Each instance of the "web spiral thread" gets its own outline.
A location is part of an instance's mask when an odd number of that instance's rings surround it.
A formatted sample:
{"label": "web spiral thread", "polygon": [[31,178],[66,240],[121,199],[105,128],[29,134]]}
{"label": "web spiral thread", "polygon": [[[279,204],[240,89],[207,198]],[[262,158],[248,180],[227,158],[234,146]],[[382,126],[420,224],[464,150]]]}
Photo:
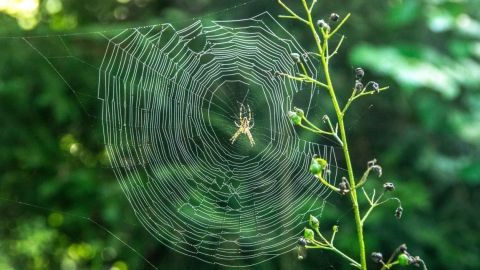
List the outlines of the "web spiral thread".
{"label": "web spiral thread", "polygon": [[[116,176],[139,221],[158,241],[179,252],[212,263],[230,266],[246,266],[256,264],[292,250],[305,225],[306,215],[321,210],[322,202],[328,195],[327,190],[307,171],[312,155],[320,155],[330,163],[330,171],[325,178],[334,183],[337,174],[334,148],[300,140],[286,114],[292,107],[293,96],[300,91],[316,92],[313,86],[286,79],[277,73],[298,73],[298,66],[291,59],[291,52],[305,53],[298,43],[267,12],[249,19],[211,22],[206,27],[200,20],[178,31],[170,24],[125,30],[110,40],[99,73],[99,97],[102,102],[102,121],[105,144]],[[229,140],[238,128],[235,124],[242,117],[248,117],[248,112],[239,113],[241,103],[249,107],[253,116],[251,132],[256,144],[252,147],[244,134],[233,145]],[[314,66],[306,56],[303,60],[309,72],[316,74]]]}

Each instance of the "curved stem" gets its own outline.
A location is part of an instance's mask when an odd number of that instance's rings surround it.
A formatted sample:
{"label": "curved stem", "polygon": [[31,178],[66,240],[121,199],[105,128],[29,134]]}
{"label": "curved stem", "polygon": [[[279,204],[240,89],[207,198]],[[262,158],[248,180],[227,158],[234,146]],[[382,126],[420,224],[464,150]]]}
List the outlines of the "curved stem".
{"label": "curved stem", "polygon": [[337,192],[337,193],[341,191],[340,189],[332,185],[327,181],[320,175],[319,174],[314,176],[318,179],[319,179],[320,182],[324,185],[336,192]]}

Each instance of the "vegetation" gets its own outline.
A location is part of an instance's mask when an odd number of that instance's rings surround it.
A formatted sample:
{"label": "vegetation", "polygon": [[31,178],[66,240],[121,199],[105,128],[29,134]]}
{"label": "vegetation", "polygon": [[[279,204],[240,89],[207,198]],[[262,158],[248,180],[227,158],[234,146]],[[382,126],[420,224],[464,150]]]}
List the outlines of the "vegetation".
{"label": "vegetation", "polygon": [[[330,41],[341,28],[351,15],[349,13],[339,22],[340,15],[332,13],[327,21],[320,19],[315,22],[312,14],[317,1],[313,0],[310,4],[305,0],[301,0],[304,10],[305,18],[295,12],[282,1],[278,0],[279,4],[285,9],[288,15],[280,15],[281,18],[293,19],[304,23],[310,30],[316,45],[317,53],[312,54],[320,59],[321,66],[325,82],[315,78],[318,74],[309,74],[303,63],[302,57],[297,53],[292,53],[292,58],[301,68],[301,73],[293,75],[287,74],[280,74],[290,79],[314,84],[328,92],[335,114],[337,123],[334,127],[328,115],[324,115],[323,120],[326,125],[327,130],[318,127],[306,118],[303,110],[296,108],[288,114],[294,124],[317,134],[332,136],[341,146],[347,168],[348,178],[343,177],[338,186],[334,186],[325,179],[329,171],[329,166],[326,160],[314,157],[310,166],[310,172],[324,185],[333,191],[341,195],[348,194],[351,200],[357,236],[360,262],[353,259],[335,247],[334,240],[339,226],[333,226],[331,239],[327,240],[319,228],[319,220],[311,215],[309,221],[311,229],[306,228],[303,236],[299,241],[300,248],[316,248],[333,251],[348,261],[350,265],[363,270],[367,270],[366,250],[364,238],[364,225],[368,217],[374,208],[394,199],[399,203],[395,216],[401,218],[403,211],[400,200],[396,198],[382,199],[385,192],[393,192],[395,188],[394,183],[388,182],[383,185],[384,192],[376,198],[374,189],[370,196],[363,187],[366,183],[371,171],[377,172],[378,176],[382,176],[382,168],[377,164],[375,159],[368,162],[368,166],[361,178],[357,180],[354,176],[344,119],[351,104],[358,99],[368,95],[378,94],[389,87],[380,87],[377,82],[370,81],[364,85],[362,81],[366,72],[361,68],[355,68],[355,82],[352,88],[352,93],[344,105],[340,105],[330,72],[330,62],[333,56],[337,54],[345,37],[343,34],[335,47],[332,51],[329,45]],[[410,255],[406,250],[407,246],[403,245],[400,252],[396,252],[388,261],[384,261],[382,253],[376,252],[371,253],[374,262],[382,264],[384,269],[389,269],[397,264],[404,266],[411,265],[422,266],[427,269],[424,262],[421,258]],[[360,213],[359,200],[357,192],[361,188],[369,206],[363,215]],[[316,234],[319,239],[314,239]]]}

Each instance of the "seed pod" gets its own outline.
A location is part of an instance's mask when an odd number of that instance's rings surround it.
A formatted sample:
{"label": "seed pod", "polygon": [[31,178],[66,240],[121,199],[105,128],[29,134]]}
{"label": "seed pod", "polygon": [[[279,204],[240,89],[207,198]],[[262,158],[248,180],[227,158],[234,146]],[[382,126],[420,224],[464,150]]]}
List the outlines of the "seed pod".
{"label": "seed pod", "polygon": [[323,20],[318,20],[317,22],[317,26],[321,28],[323,31],[328,32],[330,31],[330,26],[322,19]]}
{"label": "seed pod", "polygon": [[310,242],[314,240],[314,231],[310,229],[306,228],[304,230],[304,237],[306,241]]}
{"label": "seed pod", "polygon": [[385,191],[394,191],[395,189],[395,187],[393,183],[389,182],[386,183],[385,182],[383,186]]}
{"label": "seed pod", "polygon": [[305,238],[304,237],[300,237],[298,241],[298,245],[302,246],[300,247],[305,247],[307,244],[307,242]]}
{"label": "seed pod", "polygon": [[323,168],[322,167],[319,163],[314,160],[313,159],[310,165],[309,170],[312,174],[316,175],[322,172]]}
{"label": "seed pod", "polygon": [[302,118],[296,113],[292,111],[289,111],[288,114],[288,116],[293,124],[296,125],[300,125],[302,120]]}
{"label": "seed pod", "polygon": [[337,13],[331,13],[330,17],[328,18],[333,22],[337,22],[340,17]]}
{"label": "seed pod", "polygon": [[359,67],[355,69],[355,73],[356,79],[360,80],[364,77],[365,73],[363,69]]}
{"label": "seed pod", "polygon": [[356,80],[355,83],[354,90],[358,92],[361,91],[362,91],[363,87],[364,87],[362,83],[360,82],[362,81]]}
{"label": "seed pod", "polygon": [[399,219],[402,217],[403,211],[403,209],[400,205],[395,211],[395,216],[398,220]]}
{"label": "seed pod", "polygon": [[371,258],[375,263],[379,263],[383,261],[383,257],[382,253],[378,252],[372,252],[371,254]]}
{"label": "seed pod", "polygon": [[377,82],[373,82],[372,85],[373,90],[378,93],[380,92],[379,85]]}
{"label": "seed pod", "polygon": [[319,227],[319,221],[315,216],[311,215],[310,214],[309,223],[310,227],[314,229],[318,229]]}
{"label": "seed pod", "polygon": [[339,190],[339,193],[342,195],[344,195],[348,193],[349,192],[349,188],[348,181],[345,177],[343,177],[341,182],[340,182],[338,186]]}
{"label": "seed pod", "polygon": [[373,165],[372,164],[371,169],[378,174],[378,177],[381,177],[382,175],[382,167],[379,165],[375,165],[377,164]]}

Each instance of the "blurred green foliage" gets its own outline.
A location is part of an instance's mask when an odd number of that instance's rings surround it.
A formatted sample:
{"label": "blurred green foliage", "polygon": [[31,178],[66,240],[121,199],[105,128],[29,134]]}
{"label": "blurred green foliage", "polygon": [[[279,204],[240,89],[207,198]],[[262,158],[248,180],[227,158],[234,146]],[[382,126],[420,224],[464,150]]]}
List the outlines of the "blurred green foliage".
{"label": "blurred green foliage", "polygon": [[[40,2],[32,0],[39,5],[21,12],[0,7],[0,142],[0,269],[151,269],[142,256],[161,269],[210,269],[215,267],[175,253],[152,238],[136,220],[110,169],[102,143],[99,107],[95,99],[96,79],[96,73],[87,72],[78,65],[62,65],[62,75],[77,92],[72,92],[57,73],[24,40],[7,38],[13,36],[51,35],[65,31],[81,32],[98,31],[165,22],[182,23],[198,16],[204,19],[240,18],[266,11],[279,15],[275,1],[255,1],[245,2],[212,0],[190,1],[113,0],[101,1],[48,0]],[[347,118],[354,162],[359,174],[368,160],[376,157],[384,167],[385,177],[394,181],[405,209],[404,217],[399,221],[393,218],[394,205],[378,210],[371,217],[366,227],[368,251],[382,251],[385,255],[404,242],[427,262],[430,269],[480,269],[480,221],[478,217],[480,186],[480,5],[479,0],[395,0],[345,1],[318,1],[318,17],[326,17],[332,11],[342,14],[353,13],[352,18],[343,30],[347,38],[342,51],[333,62],[336,88],[345,90],[339,95],[347,97],[353,84],[353,68],[360,65],[367,70],[367,78],[392,86],[390,91],[364,99],[353,107]],[[343,199],[331,196],[330,204],[325,209],[320,226],[339,225],[338,246],[348,251],[356,247],[348,206]],[[310,252],[304,261],[297,262],[292,253],[255,267],[259,269],[350,269],[329,253]],[[87,42],[80,40],[67,46],[76,56],[91,55],[100,59],[104,51],[94,52]],[[285,26],[308,48],[314,47],[302,26],[285,20]]]}

